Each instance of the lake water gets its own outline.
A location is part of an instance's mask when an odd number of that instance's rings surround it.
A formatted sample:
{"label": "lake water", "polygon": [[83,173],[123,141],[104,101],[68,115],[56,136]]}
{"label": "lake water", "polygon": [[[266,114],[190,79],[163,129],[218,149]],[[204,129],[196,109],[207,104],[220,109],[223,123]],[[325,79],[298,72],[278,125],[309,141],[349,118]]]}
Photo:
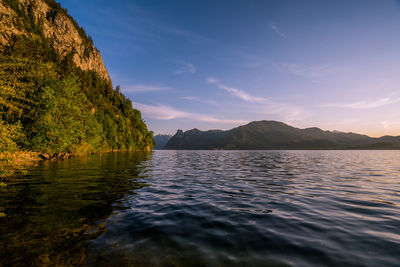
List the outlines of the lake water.
{"label": "lake water", "polygon": [[28,175],[11,179],[7,188],[0,191],[0,211],[8,215],[0,220],[0,266],[63,265],[106,266],[400,266],[400,151],[155,151],[149,154],[137,153],[110,153],[55,162],[43,162],[29,168]]}

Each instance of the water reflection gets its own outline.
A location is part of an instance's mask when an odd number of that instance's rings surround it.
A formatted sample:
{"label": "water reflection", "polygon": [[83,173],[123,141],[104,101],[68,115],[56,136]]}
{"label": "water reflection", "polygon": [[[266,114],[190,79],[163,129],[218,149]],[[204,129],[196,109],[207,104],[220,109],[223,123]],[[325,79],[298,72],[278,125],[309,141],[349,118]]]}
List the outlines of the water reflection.
{"label": "water reflection", "polygon": [[9,216],[0,220],[0,257],[6,265],[49,265],[53,264],[93,266],[400,266],[400,238],[398,234],[400,205],[400,152],[396,151],[157,151],[151,154],[117,153],[59,162],[46,162],[32,169],[28,177],[14,180],[5,192],[0,193],[0,212],[3,208]]}
{"label": "water reflection", "polygon": [[[392,204],[382,202],[378,206],[376,200],[391,199],[390,203],[400,203],[391,193],[395,188],[400,189],[399,184],[391,181],[400,179],[400,173],[391,171],[399,162],[399,152],[359,151],[156,151],[152,161],[156,163],[147,170],[151,173],[146,179],[152,186],[137,191],[138,195],[129,202],[130,209],[111,216],[107,221],[108,232],[90,242],[91,246],[86,264],[108,266],[112,264],[139,266],[311,266],[396,266],[400,263],[397,257],[400,252],[400,240],[396,240],[394,225],[398,225],[397,211]],[[378,181],[371,181],[371,175],[384,174]],[[376,224],[378,217],[381,224]]]}
{"label": "water reflection", "polygon": [[109,153],[55,162],[42,162],[36,167],[32,168],[27,176],[16,178],[11,180],[6,190],[0,192],[0,207],[8,216],[0,220],[0,259],[3,264],[12,266],[23,264],[30,265],[79,264],[84,261],[86,254],[85,241],[96,238],[106,231],[103,221],[115,210],[128,208],[123,205],[124,197],[128,192],[131,196],[138,189],[149,185],[142,181],[136,181],[139,173],[143,174],[144,167],[140,164],[149,159],[151,155],[140,153]]}

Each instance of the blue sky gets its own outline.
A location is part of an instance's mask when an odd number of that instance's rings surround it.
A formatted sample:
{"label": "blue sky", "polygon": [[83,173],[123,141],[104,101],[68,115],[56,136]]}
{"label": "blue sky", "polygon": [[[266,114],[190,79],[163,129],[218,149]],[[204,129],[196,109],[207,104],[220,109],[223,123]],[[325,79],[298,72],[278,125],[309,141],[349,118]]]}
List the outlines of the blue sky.
{"label": "blue sky", "polygon": [[400,135],[400,2],[392,0],[313,1],[309,0],[258,0],[183,1],[119,0],[62,0],[61,3],[94,40],[102,55],[114,85],[120,85],[122,91],[134,102],[134,107],[140,110],[149,128],[156,133],[175,133],[177,129],[229,129],[254,120],[279,120],[301,128],[316,126],[326,130],[364,133],[372,136],[391,135]]}

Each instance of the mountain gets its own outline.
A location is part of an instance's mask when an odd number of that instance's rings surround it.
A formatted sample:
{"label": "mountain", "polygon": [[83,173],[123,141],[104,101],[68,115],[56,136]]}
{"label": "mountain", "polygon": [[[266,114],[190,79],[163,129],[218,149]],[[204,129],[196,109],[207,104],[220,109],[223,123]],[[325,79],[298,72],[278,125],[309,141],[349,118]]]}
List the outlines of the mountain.
{"label": "mountain", "polygon": [[154,148],[157,149],[162,149],[172,136],[173,135],[163,135],[159,134],[154,136],[155,146]]}
{"label": "mountain", "polygon": [[21,149],[37,151],[62,152],[83,152],[117,150],[150,150],[154,146],[153,133],[147,129],[140,112],[132,107],[132,102],[121,93],[119,86],[113,86],[99,51],[94,45],[92,38],[78,24],[61,5],[53,0],[0,0],[0,152]]}
{"label": "mountain", "polygon": [[283,149],[387,149],[400,148],[400,137],[393,137],[387,136],[379,138],[373,138],[363,135],[352,133],[345,133],[334,131],[324,131],[316,127],[303,129],[296,128],[280,122],[274,121],[255,121],[243,126],[224,131],[218,130],[202,131],[194,129],[184,132],[180,130],[169,140],[163,149],[212,150],[210,149],[244,150]]}

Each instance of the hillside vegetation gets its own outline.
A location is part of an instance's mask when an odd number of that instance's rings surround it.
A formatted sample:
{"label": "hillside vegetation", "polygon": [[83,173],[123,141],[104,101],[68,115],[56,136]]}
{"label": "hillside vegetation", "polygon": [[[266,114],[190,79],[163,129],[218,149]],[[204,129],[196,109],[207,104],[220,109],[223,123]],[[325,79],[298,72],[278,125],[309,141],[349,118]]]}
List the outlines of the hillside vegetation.
{"label": "hillside vegetation", "polygon": [[[23,149],[41,152],[63,152],[84,153],[97,151],[118,150],[150,150],[154,147],[153,133],[147,129],[140,112],[132,107],[132,102],[122,94],[118,85],[114,90],[109,79],[102,77],[94,70],[83,70],[75,64],[74,59],[75,55],[74,50],[66,55],[62,55],[56,51],[43,31],[43,18],[39,19],[35,17],[35,6],[24,6],[19,0],[3,0],[3,5],[12,8],[17,16],[14,26],[26,34],[14,34],[2,48],[0,56],[0,152]],[[57,13],[67,15],[67,11],[53,0],[44,0],[45,4],[51,8],[52,13],[45,18],[47,24],[52,24]],[[68,14],[67,19],[72,21],[88,51],[95,49],[92,40],[76,22]]]}

